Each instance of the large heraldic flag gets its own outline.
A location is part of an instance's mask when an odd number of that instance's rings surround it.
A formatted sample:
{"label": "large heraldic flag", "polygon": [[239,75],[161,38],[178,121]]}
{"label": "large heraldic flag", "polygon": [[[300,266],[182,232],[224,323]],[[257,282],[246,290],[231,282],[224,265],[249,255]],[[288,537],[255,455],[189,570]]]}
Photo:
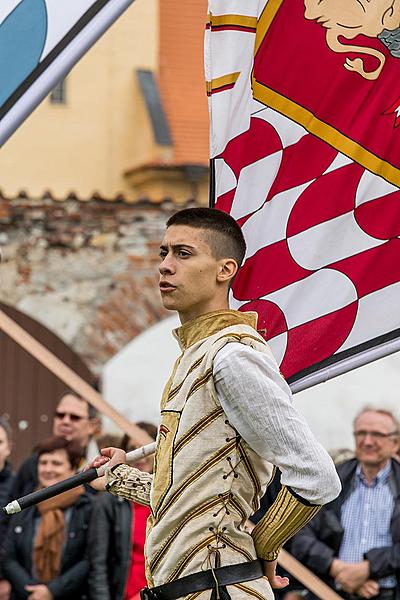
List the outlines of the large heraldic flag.
{"label": "large heraldic flag", "polygon": [[400,20],[400,0],[245,0],[209,0],[209,20],[206,33],[205,60],[211,120],[211,152],[214,170],[214,206],[231,214],[241,226],[248,244],[245,261],[232,289],[231,306],[243,311],[254,310],[259,313],[259,329],[268,340],[284,374],[292,383],[312,377],[322,380],[339,364],[342,373],[357,364],[356,356],[381,356],[400,347]]}
{"label": "large heraldic flag", "polygon": [[0,0],[0,146],[6,141],[22,122],[53,87],[134,0]]}

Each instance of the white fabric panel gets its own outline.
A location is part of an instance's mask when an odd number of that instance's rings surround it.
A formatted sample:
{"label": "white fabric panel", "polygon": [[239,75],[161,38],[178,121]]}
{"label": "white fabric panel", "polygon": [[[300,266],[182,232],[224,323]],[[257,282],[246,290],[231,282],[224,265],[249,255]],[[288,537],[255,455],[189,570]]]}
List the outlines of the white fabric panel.
{"label": "white fabric panel", "polygon": [[263,297],[262,299],[270,300],[279,306],[285,315],[289,329],[344,307],[357,299],[357,293],[354,285],[348,277],[338,271],[327,269],[322,269],[303,279]]}
{"label": "white fabric panel", "polygon": [[397,187],[389,183],[382,178],[366,170],[365,170],[359,183],[356,194],[356,206],[358,206],[369,201],[382,197],[393,192],[398,191]]}
{"label": "white fabric panel", "polygon": [[223,195],[229,191],[235,188],[237,183],[236,177],[232,170],[223,159],[215,159],[214,163],[216,183],[216,197]]}
{"label": "white fabric panel", "polygon": [[241,170],[237,189],[232,207],[231,214],[235,219],[239,219],[244,216],[258,209],[264,204],[269,190],[276,176],[281,162],[282,152],[279,151],[255,162]]}
{"label": "white fabric panel", "polygon": [[[218,156],[226,146],[227,141],[247,130],[249,126],[250,110],[252,99],[250,77],[253,61],[255,34],[251,32],[229,31],[211,32],[207,30],[205,36],[205,71],[207,81],[236,72],[242,73],[232,89],[213,94],[209,100],[211,129],[210,144],[210,154],[212,158]],[[242,2],[229,2],[229,11],[226,10],[227,4],[225,0],[209,0],[209,12],[214,15],[229,14],[236,14],[248,16],[257,16],[258,6],[257,0],[247,0],[245,7]],[[239,47],[241,52],[236,52]]]}
{"label": "white fabric panel", "polygon": [[327,453],[313,435],[304,419],[294,406],[289,387],[280,374],[276,362],[272,357],[243,344],[229,343],[214,356],[213,375],[218,398],[230,422],[251,447],[263,458],[280,468],[282,484],[290,487],[303,498],[314,504],[324,504],[336,497],[340,490],[340,483],[332,461]]}
{"label": "white fabric panel", "polygon": [[352,163],[353,162],[351,159],[344,155],[340,153],[339,152],[331,164],[324,172],[324,174],[326,174],[335,170],[342,167]]}
{"label": "white fabric panel", "polygon": [[[352,330],[345,342],[339,349],[338,352],[348,349],[393,330],[395,320],[393,315],[399,315],[400,309],[400,283],[399,282],[372,293],[360,299],[357,316]],[[370,318],[372,314],[375,318]]]}
{"label": "white fabric panel", "polygon": [[229,0],[229,4],[224,0],[209,0],[208,4],[210,12],[214,15],[235,14],[249,16],[257,16],[259,8],[259,0],[247,0],[244,3],[243,0]]}
{"label": "white fabric panel", "polygon": [[289,249],[295,261],[305,269],[315,270],[368,249],[381,245],[386,240],[379,240],[365,233],[357,224],[352,211],[343,215],[317,225],[288,239]]}
{"label": "white fabric panel", "polygon": [[281,364],[285,354],[287,346],[287,339],[288,335],[287,332],[284,332],[267,341],[275,358],[278,364]]}
{"label": "white fabric panel", "polygon": [[62,3],[62,11],[60,8],[60,0],[46,0],[46,4],[48,17],[48,31],[45,45],[40,59],[43,60],[68,32],[90,7],[94,4],[96,0],[70,0]]}
{"label": "white fabric panel", "polygon": [[11,12],[19,5],[22,0],[1,0],[0,5],[0,24],[7,17],[8,17]]}
{"label": "white fabric panel", "polygon": [[309,133],[301,126],[284,116],[270,108],[265,108],[255,114],[255,118],[259,118],[264,120],[273,125],[281,140],[284,148],[299,141],[303,136]]}
{"label": "white fabric panel", "polygon": [[258,211],[247,220],[243,226],[242,230],[246,239],[247,247],[245,258],[251,257],[261,248],[279,241],[286,238],[286,231],[288,219],[293,207],[301,193],[312,183],[308,182],[304,184],[278,194],[269,201]]}

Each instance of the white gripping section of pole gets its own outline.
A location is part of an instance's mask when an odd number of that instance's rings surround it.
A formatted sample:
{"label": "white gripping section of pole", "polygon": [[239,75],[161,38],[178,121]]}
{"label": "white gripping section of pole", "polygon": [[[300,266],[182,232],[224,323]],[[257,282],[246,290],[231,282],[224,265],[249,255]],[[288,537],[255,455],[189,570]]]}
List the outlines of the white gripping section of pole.
{"label": "white gripping section of pole", "polygon": [[[156,442],[153,442],[127,453],[126,458],[126,462],[132,463],[137,461],[144,457],[154,454],[156,447]],[[107,463],[97,469],[98,477],[102,477],[104,475],[107,468]]]}
{"label": "white gripping section of pole", "polygon": [[15,500],[5,506],[4,508],[4,512],[8,515],[12,515],[21,512],[21,508],[17,500]]}

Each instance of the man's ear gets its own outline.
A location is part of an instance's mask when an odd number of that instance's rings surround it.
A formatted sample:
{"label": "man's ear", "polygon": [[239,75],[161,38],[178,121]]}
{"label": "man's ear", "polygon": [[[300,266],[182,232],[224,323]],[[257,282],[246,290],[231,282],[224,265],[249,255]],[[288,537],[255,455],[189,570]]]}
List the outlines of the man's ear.
{"label": "man's ear", "polygon": [[238,270],[238,265],[234,258],[229,258],[227,259],[222,259],[219,263],[219,269],[217,275],[217,281],[221,283],[229,283],[235,276]]}

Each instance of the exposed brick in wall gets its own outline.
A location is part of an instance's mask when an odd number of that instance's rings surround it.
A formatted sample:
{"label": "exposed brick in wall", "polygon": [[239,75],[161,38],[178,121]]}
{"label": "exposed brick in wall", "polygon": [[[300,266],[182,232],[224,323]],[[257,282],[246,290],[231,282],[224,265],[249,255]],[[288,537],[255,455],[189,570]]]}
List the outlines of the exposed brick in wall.
{"label": "exposed brick in wall", "polygon": [[158,250],[166,220],[177,209],[171,201],[155,205],[147,202],[131,205],[121,202],[67,200],[60,203],[51,199],[0,198],[0,249],[3,257],[0,269],[0,300],[18,308],[45,324],[75,349],[95,372],[134,337],[167,315],[161,304],[157,284]]}

